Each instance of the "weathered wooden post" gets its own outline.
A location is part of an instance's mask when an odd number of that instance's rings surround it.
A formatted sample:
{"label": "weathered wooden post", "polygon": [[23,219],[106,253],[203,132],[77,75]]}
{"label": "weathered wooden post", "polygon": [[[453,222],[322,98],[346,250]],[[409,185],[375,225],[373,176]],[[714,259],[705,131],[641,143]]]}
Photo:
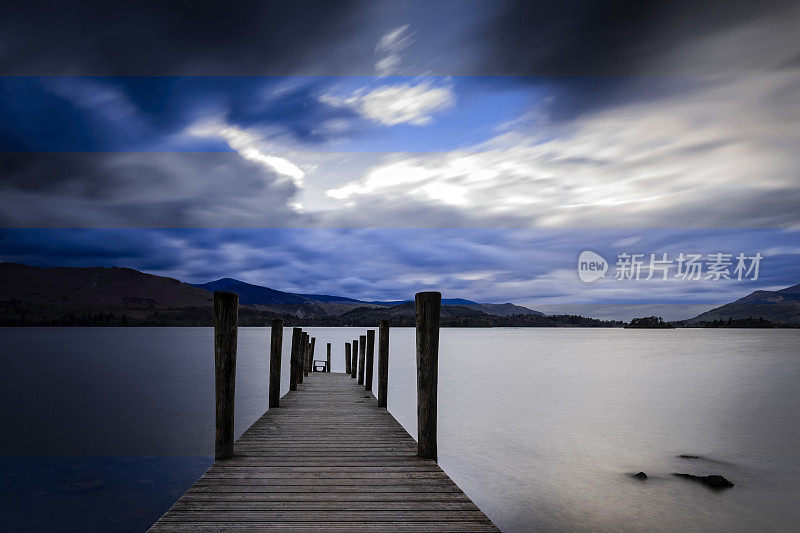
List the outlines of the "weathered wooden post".
{"label": "weathered wooden post", "polygon": [[302,366],[303,370],[303,375],[304,377],[308,375],[308,352],[311,345],[311,337],[308,336],[308,333],[303,333],[303,362]]}
{"label": "weathered wooden post", "polygon": [[358,380],[357,384],[362,385],[364,384],[365,368],[365,359],[366,337],[367,336],[363,335],[359,337],[359,357]]}
{"label": "weathered wooden post", "polygon": [[311,345],[309,357],[309,372],[313,372],[313,362],[315,354],[315,346],[316,338],[312,336],[311,341]]}
{"label": "weathered wooden post", "polygon": [[358,365],[358,353],[359,347],[358,340],[352,340],[352,351],[351,374],[351,379],[355,379],[357,377]]}
{"label": "weathered wooden post", "polygon": [[283,330],[283,319],[274,319],[271,324],[270,367],[269,371],[268,408],[279,407],[280,391],[281,365]]}
{"label": "weathered wooden post", "polygon": [[441,302],[441,292],[422,292],[415,295],[416,316],[416,340],[418,415],[418,457],[437,460],[437,404],[439,330]]}
{"label": "weathered wooden post", "polygon": [[215,460],[221,460],[233,457],[234,453],[234,418],[238,317],[238,307],[239,297],[235,293],[220,291],[215,291],[213,295],[215,324],[214,335],[215,367],[215,392],[216,414]]}
{"label": "weathered wooden post", "polygon": [[375,330],[373,330],[367,330],[367,341],[365,363],[365,391],[372,391],[374,360]]}
{"label": "weathered wooden post", "polygon": [[300,372],[304,380],[307,375],[306,369],[307,365],[308,347],[310,342],[307,333],[304,332],[302,340],[302,354],[300,368],[301,368]]}
{"label": "weathered wooden post", "polygon": [[299,365],[299,355],[300,345],[302,338],[302,330],[298,327],[294,327],[293,329],[290,362],[290,391],[294,391],[297,390],[298,377],[297,377]]}
{"label": "weathered wooden post", "polygon": [[297,383],[302,385],[304,378],[304,370],[306,354],[306,346],[308,335],[306,332],[302,331],[301,334],[299,348],[298,352],[297,369]]}
{"label": "weathered wooden post", "polygon": [[330,373],[331,371],[331,343],[327,343],[327,357],[326,372]]}
{"label": "weathered wooden post", "polygon": [[304,360],[304,367],[307,376],[310,371],[311,346],[311,339],[310,334],[307,338],[306,347],[306,356]]}
{"label": "weathered wooden post", "polygon": [[304,344],[304,348],[303,369],[305,375],[308,375],[310,351],[310,345],[311,347],[310,338],[310,334],[306,334],[306,340]]}
{"label": "weathered wooden post", "polygon": [[303,345],[304,350],[303,351],[303,358],[301,368],[304,375],[308,375],[307,371],[308,365],[308,359],[310,355],[310,334],[306,333]]}
{"label": "weathered wooden post", "polygon": [[388,366],[389,344],[389,320],[381,320],[379,323],[379,339],[378,344],[379,348],[378,371],[378,392],[377,399],[379,407],[387,408],[388,378]]}
{"label": "weathered wooden post", "polygon": [[346,374],[351,374],[351,366],[352,362],[351,357],[351,343],[345,341],[345,364]]}

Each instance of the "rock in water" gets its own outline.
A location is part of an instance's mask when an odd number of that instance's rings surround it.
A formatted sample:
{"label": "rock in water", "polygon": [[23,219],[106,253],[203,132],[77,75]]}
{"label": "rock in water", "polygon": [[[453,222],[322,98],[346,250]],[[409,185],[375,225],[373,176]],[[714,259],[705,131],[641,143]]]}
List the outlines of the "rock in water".
{"label": "rock in water", "polygon": [[698,476],[689,474],[676,473],[673,475],[699,482],[711,488],[718,489],[729,488],[735,485],[724,477],[725,476],[718,475]]}
{"label": "rock in water", "polygon": [[703,478],[703,482],[707,485],[716,488],[729,488],[735,485],[723,476],[719,475],[708,475]]}
{"label": "rock in water", "polygon": [[639,471],[641,472],[639,472],[635,474],[631,474],[631,477],[641,480],[645,480],[649,477],[646,474],[646,473]]}

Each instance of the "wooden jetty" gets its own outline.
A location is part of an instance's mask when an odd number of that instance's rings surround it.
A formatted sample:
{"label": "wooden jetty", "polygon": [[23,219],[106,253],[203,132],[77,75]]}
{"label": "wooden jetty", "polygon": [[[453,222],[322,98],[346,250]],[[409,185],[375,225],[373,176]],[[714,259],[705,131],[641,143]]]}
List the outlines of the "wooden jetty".
{"label": "wooden jetty", "polygon": [[[436,463],[435,426],[419,432],[427,441],[418,444],[369,391],[354,378],[355,373],[331,373],[329,366],[326,372],[312,372],[259,419],[233,444],[232,430],[221,437],[218,432],[228,430],[228,420],[218,421],[233,406],[232,393],[217,385],[217,460],[203,475],[149,530],[153,532],[258,531],[499,531]],[[422,347],[419,327],[417,357],[425,359],[423,382],[429,387],[431,365],[436,366],[436,356],[428,351],[438,348],[438,302],[435,304],[435,340],[431,323],[422,329]],[[217,376],[228,380],[229,370],[223,362],[232,343],[222,334],[217,343]],[[426,405],[421,407],[420,425],[430,423],[432,409],[435,424],[435,388],[424,397]],[[388,324],[381,324],[381,345],[388,355]],[[387,382],[388,365],[378,363],[380,383]],[[432,316],[431,309],[417,314],[427,320]],[[359,355],[353,350],[351,364],[359,364]],[[219,396],[231,393],[230,402]],[[230,317],[230,312],[221,311],[222,318]],[[273,322],[273,329],[283,326]]]}

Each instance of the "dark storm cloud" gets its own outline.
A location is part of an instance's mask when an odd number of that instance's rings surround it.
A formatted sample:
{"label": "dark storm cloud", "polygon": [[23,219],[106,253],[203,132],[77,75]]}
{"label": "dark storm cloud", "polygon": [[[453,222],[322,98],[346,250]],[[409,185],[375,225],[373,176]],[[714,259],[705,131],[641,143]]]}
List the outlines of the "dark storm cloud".
{"label": "dark storm cloud", "polygon": [[619,0],[543,0],[446,0],[432,3],[419,0],[406,2],[349,0],[326,1],[238,0],[223,3],[210,1],[147,1],[131,2],[33,0],[5,6],[0,24],[0,73],[19,75],[67,74],[86,75],[209,75],[374,74],[375,45],[383,34],[408,24],[411,38],[401,74],[550,76],[555,75],[636,75],[648,68],[654,57],[703,37],[761,19],[787,16],[793,3],[789,0],[747,1],[743,0],[661,1]]}
{"label": "dark storm cloud", "polygon": [[[228,2],[146,1],[128,3],[87,0],[65,3],[52,0],[33,0],[6,7],[0,20],[0,74],[151,75],[373,75],[376,71],[376,45],[387,32],[408,26],[408,45],[404,48],[398,73],[405,75],[504,75],[544,88],[552,99],[550,118],[565,121],[590,110],[686,90],[687,80],[634,78],[639,76],[712,75],[760,63],[760,42],[774,40],[773,50],[791,49],[779,61],[785,67],[800,57],[796,42],[786,41],[786,28],[776,31],[775,24],[799,18],[796,3],[789,0],[614,1],[446,0],[433,3],[419,0],[404,2],[351,0],[339,1],[286,1],[241,0]],[[690,58],[705,57],[708,38],[750,27],[762,28],[760,35],[743,33],[737,41],[723,45],[731,56],[681,64],[669,58],[678,49]],[[287,114],[303,115],[302,95],[285,100]],[[301,120],[296,133],[313,141],[316,129]]]}
{"label": "dark storm cloud", "polygon": [[82,230],[60,229],[55,230],[41,229],[1,229],[0,234],[0,247],[4,260],[45,267],[78,266],[102,266],[135,265],[143,270],[162,271],[179,267],[183,259],[175,240],[159,230],[138,230],[132,231],[108,229]]}
{"label": "dark storm cloud", "polygon": [[306,222],[286,206],[297,190],[295,185],[284,177],[267,171],[264,166],[249,161],[232,152],[204,153],[113,153],[0,153],[0,196],[3,200],[0,225],[7,227],[236,227],[301,225]]}
{"label": "dark storm cloud", "polygon": [[[797,31],[781,26],[787,20],[800,21],[797,3],[787,0],[770,0],[755,2],[747,0],[655,1],[627,0],[599,1],[595,0],[549,1],[512,0],[498,3],[494,15],[469,38],[480,43],[472,67],[477,75],[497,74],[517,76],[516,81],[542,87],[553,100],[548,117],[554,120],[568,120],[589,111],[637,101],[655,101],[662,96],[690,91],[698,81],[684,76],[712,76],[724,73],[772,68],[771,59],[786,65],[782,53],[800,52],[796,39],[788,35]],[[719,35],[741,33],[723,46],[728,49],[728,57],[711,57],[707,48]],[[767,54],[758,46],[764,42],[773,42]],[[763,60],[753,60],[753,52]]]}
{"label": "dark storm cloud", "polygon": [[[525,76],[582,76],[586,75],[615,76],[636,75],[650,69],[652,60],[675,48],[719,32],[758,20],[791,14],[794,3],[788,0],[768,0],[756,2],[745,0],[687,0],[657,1],[623,0],[599,1],[591,0],[553,1],[512,0],[499,3],[496,17],[486,25],[481,36],[487,45],[482,66],[489,72]],[[724,69],[731,65],[718,65]]]}
{"label": "dark storm cloud", "polygon": [[[309,73],[307,66],[312,65],[323,73],[333,73],[338,64],[338,51],[359,54],[358,50],[350,50],[347,39],[357,31],[360,24],[358,2],[348,1],[329,2],[269,0],[242,0],[227,2],[200,0],[109,2],[102,0],[80,0],[73,2],[50,0],[33,0],[4,6],[0,27],[0,73],[17,75],[189,75],[193,74],[236,75]],[[372,50],[368,48],[363,51],[368,58]]]}

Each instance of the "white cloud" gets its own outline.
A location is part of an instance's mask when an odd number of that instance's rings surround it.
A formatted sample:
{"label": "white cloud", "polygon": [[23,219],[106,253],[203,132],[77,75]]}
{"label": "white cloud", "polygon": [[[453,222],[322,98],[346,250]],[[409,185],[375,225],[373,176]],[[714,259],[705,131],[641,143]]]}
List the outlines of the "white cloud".
{"label": "white cloud", "polygon": [[385,76],[398,73],[402,60],[399,54],[413,42],[412,36],[409,31],[410,25],[406,25],[398,27],[383,35],[377,44],[375,49],[375,53],[378,57],[375,64],[375,71],[380,76]]}
{"label": "white cloud", "polygon": [[469,190],[462,186],[444,183],[432,182],[412,190],[410,194],[421,194],[432,200],[441,202],[450,205],[464,205],[468,203],[466,196]]}
{"label": "white cloud", "polygon": [[618,248],[624,248],[629,247],[636,244],[642,240],[642,236],[634,236],[630,237],[624,238],[613,243],[611,247]]}
{"label": "white cloud", "polygon": [[408,33],[409,25],[407,24],[394,29],[383,35],[376,46],[376,52],[392,52],[406,47],[410,42],[411,38]]}
{"label": "white cloud", "polygon": [[375,64],[375,69],[379,76],[385,76],[397,71],[399,68],[401,61],[400,55],[391,54],[377,60]]}
{"label": "white cloud", "polygon": [[214,122],[192,126],[189,131],[190,134],[201,136],[216,136],[225,140],[231,148],[237,152],[244,158],[262,165],[282,176],[291,179],[297,187],[303,187],[305,175],[303,170],[286,158],[268,154],[263,149],[264,141],[260,136],[237,127]]}
{"label": "white cloud", "polygon": [[427,82],[422,82],[415,84],[410,83],[393,85],[384,85],[371,90],[363,88],[344,98],[329,94],[321,95],[320,100],[327,104],[340,107],[350,107],[362,116],[370,120],[389,126],[407,123],[418,126],[429,124],[432,120],[432,114],[451,107],[455,104],[455,95],[451,87],[445,86],[436,87]]}
{"label": "white cloud", "polygon": [[[800,145],[800,114],[784,102],[800,79],[800,69],[786,69],[753,76],[732,75],[707,81],[696,89],[654,101],[639,102],[587,115],[566,126],[532,133],[530,128],[505,132],[482,144],[449,153],[389,154],[366,169],[352,171],[364,177],[327,190],[329,198],[366,204],[405,205],[408,212],[417,209],[419,224],[425,224],[423,204],[470,208],[464,213],[475,221],[482,217],[515,216],[523,225],[545,227],[690,227],[789,227],[795,224],[800,191],[796,178],[796,146]],[[375,104],[376,113],[392,114],[387,105]],[[381,214],[382,223],[389,224],[386,213]],[[361,217],[369,216],[369,211],[361,209]],[[365,94],[356,99],[362,107]],[[430,221],[439,215],[431,212]]]}
{"label": "white cloud", "polygon": [[[796,105],[800,75],[794,17],[783,20],[760,20],[704,36],[702,42],[669,47],[670,54],[653,62],[643,87],[657,88],[656,92],[564,122],[552,123],[541,114],[548,105],[544,100],[516,119],[503,121],[490,141],[447,153],[400,153],[379,155],[363,166],[336,170],[339,181],[326,187],[330,213],[341,210],[339,217],[352,225],[357,218],[364,225],[420,225],[456,224],[555,227],[763,227],[800,229],[796,213],[800,205],[800,183],[797,178],[800,137],[800,106]],[[370,108],[364,91],[336,103],[353,107],[374,120],[392,122],[403,116],[378,98]],[[677,78],[669,74],[690,72],[698,76]]]}

